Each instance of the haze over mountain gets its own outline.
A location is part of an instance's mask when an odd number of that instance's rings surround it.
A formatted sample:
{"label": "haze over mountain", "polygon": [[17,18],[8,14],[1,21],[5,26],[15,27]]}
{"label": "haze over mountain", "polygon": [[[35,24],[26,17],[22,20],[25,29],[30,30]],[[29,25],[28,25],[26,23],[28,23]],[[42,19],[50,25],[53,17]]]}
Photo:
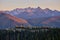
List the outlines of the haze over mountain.
{"label": "haze over mountain", "polygon": [[[28,7],[28,8],[17,8],[10,11],[4,11],[4,13],[12,15],[12,16],[15,16],[13,18],[12,17],[9,18],[14,19],[18,24],[20,25],[21,23],[25,23],[26,24],[27,23],[27,24],[30,24],[31,26],[49,26],[49,27],[60,27],[60,11],[57,10],[51,10],[52,9],[46,8],[46,9],[42,9],[40,7],[37,7],[37,8],[31,8],[31,7]],[[22,18],[22,20],[20,21],[20,18]],[[17,17],[18,19],[16,19]],[[16,20],[18,20],[17,22]],[[19,23],[20,22],[20,24]],[[14,18],[15,17],[15,18]],[[4,19],[4,18],[3,18]],[[24,20],[23,19],[24,19]],[[23,21],[22,21],[23,20]]]}

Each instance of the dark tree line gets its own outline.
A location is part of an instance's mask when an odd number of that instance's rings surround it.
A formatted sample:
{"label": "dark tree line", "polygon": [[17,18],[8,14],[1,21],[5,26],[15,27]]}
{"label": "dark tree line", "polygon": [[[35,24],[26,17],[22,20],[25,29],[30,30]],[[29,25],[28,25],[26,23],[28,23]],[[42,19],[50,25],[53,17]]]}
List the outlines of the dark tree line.
{"label": "dark tree line", "polygon": [[0,30],[0,40],[60,40],[60,29],[56,28],[55,28],[51,29],[53,28],[47,29],[42,29],[44,28],[40,29],[42,28],[37,28],[33,29],[35,28],[29,29],[24,29],[24,28],[20,30],[15,30],[17,29],[13,30]]}

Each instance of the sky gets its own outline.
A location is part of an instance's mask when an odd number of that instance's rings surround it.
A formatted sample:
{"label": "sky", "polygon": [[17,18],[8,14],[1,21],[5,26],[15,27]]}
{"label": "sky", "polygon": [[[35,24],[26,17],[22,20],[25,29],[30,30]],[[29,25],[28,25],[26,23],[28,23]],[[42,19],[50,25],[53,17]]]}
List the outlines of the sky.
{"label": "sky", "polygon": [[53,10],[60,10],[60,0],[0,0],[0,10],[11,10],[17,8],[24,8],[31,7],[35,8],[39,6],[40,7],[43,9],[45,8],[49,8]]}

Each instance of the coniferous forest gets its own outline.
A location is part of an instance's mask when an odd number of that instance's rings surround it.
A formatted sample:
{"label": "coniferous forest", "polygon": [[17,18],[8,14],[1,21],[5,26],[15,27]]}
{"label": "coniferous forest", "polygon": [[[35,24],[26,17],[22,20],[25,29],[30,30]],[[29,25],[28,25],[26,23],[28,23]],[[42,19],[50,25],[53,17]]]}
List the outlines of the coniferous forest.
{"label": "coniferous forest", "polygon": [[60,29],[58,28],[30,28],[18,27],[19,28],[9,29],[0,30],[0,40],[60,40]]}

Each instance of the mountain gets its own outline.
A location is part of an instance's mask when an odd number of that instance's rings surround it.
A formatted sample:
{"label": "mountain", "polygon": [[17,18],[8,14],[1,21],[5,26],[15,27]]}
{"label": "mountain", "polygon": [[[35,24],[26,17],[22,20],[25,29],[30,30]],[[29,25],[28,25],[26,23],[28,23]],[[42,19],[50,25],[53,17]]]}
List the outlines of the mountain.
{"label": "mountain", "polygon": [[[20,18],[21,18],[27,21],[27,23],[33,26],[45,26],[56,27],[60,27],[60,11],[56,10],[52,10],[48,8],[43,9],[39,7],[35,8],[27,7],[29,8],[17,8],[10,11],[4,11],[4,13],[9,14],[19,19]],[[16,19],[15,18],[15,20],[16,20]],[[19,23],[19,22],[18,21],[18,23]]]}
{"label": "mountain", "polygon": [[17,26],[20,27],[21,25],[25,26],[29,26],[30,25],[25,19],[19,18],[16,17],[9,14],[8,14],[1,12],[0,13],[0,29],[9,28],[13,28]]}
{"label": "mountain", "polygon": [[54,10],[50,10],[49,8],[43,9],[39,8],[41,7],[33,8],[30,7],[26,8],[17,8],[13,10],[9,11],[5,11],[8,15],[8,13],[19,18],[28,19],[35,18],[48,17],[56,16],[60,16],[60,11]]}

